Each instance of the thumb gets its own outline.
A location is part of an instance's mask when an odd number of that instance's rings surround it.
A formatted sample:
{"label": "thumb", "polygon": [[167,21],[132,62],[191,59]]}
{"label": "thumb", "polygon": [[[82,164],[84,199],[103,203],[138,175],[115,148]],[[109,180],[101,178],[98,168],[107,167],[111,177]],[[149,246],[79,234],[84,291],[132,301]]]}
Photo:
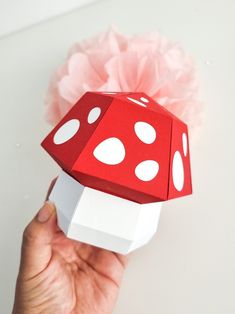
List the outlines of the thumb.
{"label": "thumb", "polygon": [[52,247],[51,243],[54,235],[57,230],[56,217],[56,213],[54,204],[50,202],[46,201],[42,208],[41,208],[36,216],[25,229],[23,234],[23,238],[21,254],[20,273],[25,279],[29,279],[35,276],[46,268],[51,258],[52,254]]}

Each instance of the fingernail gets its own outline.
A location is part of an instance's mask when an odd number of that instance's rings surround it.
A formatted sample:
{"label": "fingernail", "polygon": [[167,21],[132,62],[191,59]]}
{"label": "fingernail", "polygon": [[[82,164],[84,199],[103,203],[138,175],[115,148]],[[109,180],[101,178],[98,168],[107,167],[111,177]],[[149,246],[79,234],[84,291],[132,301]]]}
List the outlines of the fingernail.
{"label": "fingernail", "polygon": [[55,211],[55,207],[54,204],[48,201],[46,201],[44,205],[40,210],[37,215],[37,219],[40,223],[44,223],[48,221],[54,212]]}

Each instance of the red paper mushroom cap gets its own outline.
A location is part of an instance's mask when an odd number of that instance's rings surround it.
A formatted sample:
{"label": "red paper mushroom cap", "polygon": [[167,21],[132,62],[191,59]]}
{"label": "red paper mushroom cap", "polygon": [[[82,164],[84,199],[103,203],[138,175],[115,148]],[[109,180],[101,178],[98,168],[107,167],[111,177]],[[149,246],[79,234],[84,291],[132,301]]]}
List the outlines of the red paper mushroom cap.
{"label": "red paper mushroom cap", "polygon": [[140,203],[163,201],[192,193],[188,132],[186,124],[158,104],[144,93],[109,93],[87,92],[74,106],[43,141],[42,145],[61,167],[69,174],[82,184],[114,195]]}

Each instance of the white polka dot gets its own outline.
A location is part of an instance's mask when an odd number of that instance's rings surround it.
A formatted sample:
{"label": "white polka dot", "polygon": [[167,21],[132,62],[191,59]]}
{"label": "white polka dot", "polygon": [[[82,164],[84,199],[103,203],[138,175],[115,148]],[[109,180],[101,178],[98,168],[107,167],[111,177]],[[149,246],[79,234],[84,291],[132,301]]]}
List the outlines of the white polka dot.
{"label": "white polka dot", "polygon": [[91,124],[95,122],[99,117],[101,112],[101,109],[98,107],[96,107],[94,108],[90,111],[88,115],[88,119],[87,119],[89,124]]}
{"label": "white polka dot", "polygon": [[130,97],[127,97],[127,99],[141,106],[146,107],[146,104],[143,103],[137,100]]}
{"label": "white polka dot", "polygon": [[173,158],[173,168],[172,172],[173,182],[176,189],[176,190],[180,191],[183,189],[184,183],[184,170],[183,163],[181,155],[179,151],[176,151]]}
{"label": "white polka dot", "polygon": [[149,103],[149,100],[147,98],[143,97],[141,97],[140,100],[146,103]]}
{"label": "white polka dot", "polygon": [[118,138],[112,137],[103,141],[95,148],[93,153],[96,159],[106,164],[111,165],[115,165],[120,163],[124,160],[125,156],[125,148],[123,144]]}
{"label": "white polka dot", "polygon": [[80,121],[77,119],[73,119],[68,121],[58,129],[54,136],[53,140],[55,144],[59,145],[64,143],[71,139],[78,131],[80,126]]}
{"label": "white polka dot", "polygon": [[182,136],[182,142],[183,148],[184,156],[187,156],[187,152],[188,148],[187,145],[188,147],[187,142],[187,137],[185,133],[183,133]]}
{"label": "white polka dot", "polygon": [[141,122],[136,122],[134,126],[134,129],[137,136],[141,141],[147,144],[150,144],[154,142],[156,138],[156,132],[152,125],[149,124],[145,122],[139,121]]}
{"label": "white polka dot", "polygon": [[152,160],[145,160],[138,164],[135,169],[135,174],[140,180],[145,181],[149,181],[156,177],[156,176],[158,173],[159,169],[159,165],[156,161]]}

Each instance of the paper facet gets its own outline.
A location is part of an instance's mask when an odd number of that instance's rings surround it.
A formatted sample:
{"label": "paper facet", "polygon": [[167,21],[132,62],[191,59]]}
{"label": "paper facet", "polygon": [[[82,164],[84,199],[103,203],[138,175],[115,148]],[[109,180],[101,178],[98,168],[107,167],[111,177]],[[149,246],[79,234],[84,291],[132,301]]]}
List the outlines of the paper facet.
{"label": "paper facet", "polygon": [[123,199],[82,185],[63,171],[62,171],[58,178],[54,187],[49,197],[49,199],[55,203],[57,209],[58,225],[68,237],[86,243],[117,252],[122,254],[126,254],[148,242],[156,232],[161,209],[161,203],[141,204]]}

